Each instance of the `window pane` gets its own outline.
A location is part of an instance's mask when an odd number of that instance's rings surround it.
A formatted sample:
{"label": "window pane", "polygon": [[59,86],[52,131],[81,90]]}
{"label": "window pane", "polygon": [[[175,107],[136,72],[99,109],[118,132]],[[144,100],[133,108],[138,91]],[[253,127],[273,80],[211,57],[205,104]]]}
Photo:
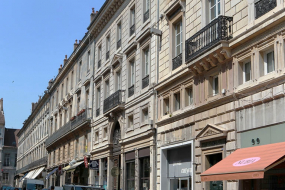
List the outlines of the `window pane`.
{"label": "window pane", "polygon": [[249,62],[247,63],[245,63],[244,68],[245,77],[244,75],[245,79],[245,82],[249,81],[251,78],[250,74],[251,76],[251,63]]}
{"label": "window pane", "polygon": [[218,94],[219,89],[218,88],[218,78],[217,76],[214,80],[215,85],[213,86],[215,86],[214,93],[214,94]]}
{"label": "window pane", "polygon": [[274,71],[274,51],[267,54],[267,73],[269,73],[273,71]]}
{"label": "window pane", "polygon": [[211,16],[210,19],[212,20],[216,18],[216,6],[213,6],[210,11],[211,12]]}

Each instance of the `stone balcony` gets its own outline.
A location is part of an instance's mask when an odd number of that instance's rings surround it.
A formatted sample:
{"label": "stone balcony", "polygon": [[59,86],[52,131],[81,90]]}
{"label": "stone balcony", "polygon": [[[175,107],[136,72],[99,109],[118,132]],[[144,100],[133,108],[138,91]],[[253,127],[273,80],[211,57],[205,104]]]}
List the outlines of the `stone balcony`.
{"label": "stone balcony", "polygon": [[109,113],[118,111],[124,108],[124,92],[123,90],[119,90],[117,91],[104,100],[103,112],[106,117]]}

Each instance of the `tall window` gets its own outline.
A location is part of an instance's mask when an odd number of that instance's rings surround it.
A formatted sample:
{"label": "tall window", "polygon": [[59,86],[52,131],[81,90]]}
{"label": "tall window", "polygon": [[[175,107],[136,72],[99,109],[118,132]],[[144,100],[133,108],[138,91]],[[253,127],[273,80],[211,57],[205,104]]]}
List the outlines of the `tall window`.
{"label": "tall window", "polygon": [[251,62],[247,62],[243,64],[243,82],[247,82],[247,81],[251,80]]}
{"label": "tall window", "polygon": [[97,109],[100,108],[101,96],[100,88],[101,87],[97,88],[97,101],[96,106],[97,104]]}
{"label": "tall window", "polygon": [[163,100],[163,115],[168,115],[170,112],[169,101],[169,97],[168,97],[164,99]]}
{"label": "tall window", "polygon": [[71,89],[73,89],[73,88],[74,74],[72,70],[71,75]]}
{"label": "tall window", "polygon": [[98,48],[98,68],[102,67],[101,66],[102,54],[102,49],[100,45]]}
{"label": "tall window", "polygon": [[66,78],[66,90],[65,88],[66,92],[65,90],[66,93],[65,93],[67,96],[68,88],[68,78]]}
{"label": "tall window", "polygon": [[62,155],[64,161],[65,159],[65,146],[67,145],[64,145],[63,148],[62,152],[63,150],[63,157]]}
{"label": "tall window", "polygon": [[121,23],[118,23],[117,28],[117,48],[118,50],[121,46]]}
{"label": "tall window", "polygon": [[144,9],[143,18],[143,22],[147,21],[149,18],[150,12],[149,14],[150,2],[151,1],[147,0],[142,1],[144,2],[144,7],[143,5]]}
{"label": "tall window", "polygon": [[3,173],[3,179],[4,183],[8,183],[9,179],[9,174],[7,173]]}
{"label": "tall window", "polygon": [[130,36],[134,34],[135,32],[135,7],[133,7],[130,11]]}
{"label": "tall window", "polygon": [[135,65],[134,60],[130,62],[130,86],[134,85],[135,81]]}
{"label": "tall window", "polygon": [[127,182],[127,188],[125,189],[129,190],[133,190],[135,187],[135,162],[134,160],[130,162],[128,162],[127,161],[126,166],[127,180],[126,178]]}
{"label": "tall window", "polygon": [[214,76],[212,78],[212,90],[213,96],[218,94],[219,92],[219,86],[218,75]]}
{"label": "tall window", "polygon": [[274,59],[274,51],[268,51],[264,53],[264,68],[265,74],[267,74],[275,70]]}
{"label": "tall window", "polygon": [[53,165],[55,165],[55,162],[56,158],[55,160],[56,152],[54,150],[53,155]]}
{"label": "tall window", "polygon": [[69,119],[71,119],[72,115],[72,105],[70,105],[69,110]]}
{"label": "tall window", "polygon": [[10,154],[7,154],[6,152],[4,159],[4,166],[10,166]]}
{"label": "tall window", "polygon": [[[85,103],[86,104],[86,107],[87,109],[89,108],[89,90],[86,91],[86,103]],[[87,111],[87,110],[86,110]]]}
{"label": "tall window", "polygon": [[78,114],[80,110],[81,112],[80,107],[80,95],[77,99],[77,112]]}
{"label": "tall window", "polygon": [[70,156],[70,143],[68,143],[67,148],[67,155]]}
{"label": "tall window", "polygon": [[116,90],[120,90],[121,88],[121,71],[120,70],[116,72]]}
{"label": "tall window", "polygon": [[78,77],[79,75],[78,79],[78,83],[81,79],[82,75],[81,76],[82,72],[81,70],[82,64],[81,60],[79,63],[78,72]]}
{"label": "tall window", "polygon": [[87,70],[89,71],[90,70],[91,62],[91,56],[90,51],[88,51],[87,64]]}
{"label": "tall window", "polygon": [[182,27],[182,21],[179,21],[175,26],[175,57],[181,54],[182,52],[182,48],[183,44],[182,35],[183,30]]}
{"label": "tall window", "polygon": [[61,94],[61,101],[63,99],[64,87],[64,83],[62,83]]}
{"label": "tall window", "polygon": [[106,39],[106,60],[108,60],[110,55],[110,37],[109,35]]}
{"label": "tall window", "polygon": [[105,83],[105,98],[109,97],[109,91],[110,89],[109,84],[109,80],[106,80]]}
{"label": "tall window", "polygon": [[185,88],[185,93],[186,97],[185,95],[185,100],[186,106],[192,105],[193,103],[193,90],[192,86]]}
{"label": "tall window", "polygon": [[174,104],[175,110],[175,111],[180,109],[180,92],[178,92],[174,94],[174,103],[175,105]]}
{"label": "tall window", "polygon": [[210,19],[209,17],[210,21],[211,21],[218,17],[221,13],[221,9],[220,6],[221,8],[220,4],[220,0],[209,0],[209,6],[210,12],[209,10],[210,14]]}
{"label": "tall window", "polygon": [[148,75],[149,73],[149,48],[148,48],[144,50],[144,63],[143,67],[145,68],[143,68],[144,74],[143,72],[144,77]]}
{"label": "tall window", "polygon": [[61,149],[59,147],[58,152],[58,159],[57,159],[59,163],[60,159],[60,153]]}
{"label": "tall window", "polygon": [[150,157],[143,157],[145,158],[140,158],[140,189],[145,189],[143,188],[149,189],[150,185]]}

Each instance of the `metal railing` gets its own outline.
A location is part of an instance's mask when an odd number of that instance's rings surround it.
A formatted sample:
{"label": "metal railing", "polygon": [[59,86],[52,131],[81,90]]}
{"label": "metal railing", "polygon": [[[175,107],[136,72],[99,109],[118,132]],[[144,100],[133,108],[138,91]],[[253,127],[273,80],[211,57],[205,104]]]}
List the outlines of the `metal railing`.
{"label": "metal railing", "polygon": [[130,36],[132,36],[135,32],[135,24],[133,24],[130,28]]}
{"label": "metal railing", "polygon": [[149,18],[149,8],[144,14],[144,22],[148,20]]}
{"label": "metal railing", "polygon": [[117,91],[104,100],[103,111],[103,113],[105,113],[111,109],[123,103],[123,91],[121,90],[119,90]]}
{"label": "metal railing", "polygon": [[100,114],[100,108],[96,109],[96,116],[97,118]]}
{"label": "metal railing", "polygon": [[109,51],[107,51],[106,54],[106,60],[110,59],[109,58]]}
{"label": "metal railing", "polygon": [[132,96],[134,93],[134,85],[133,85],[129,87],[128,90],[128,97]]}
{"label": "metal railing", "polygon": [[98,68],[102,67],[101,66],[101,58],[98,62]]}
{"label": "metal railing", "polygon": [[117,48],[118,50],[121,46],[121,40],[120,38],[117,42]]}
{"label": "metal railing", "polygon": [[16,171],[17,174],[26,172],[27,171],[31,169],[42,165],[46,165],[47,163],[47,156],[44,157],[33,162],[27,165]]}
{"label": "metal railing", "polygon": [[255,15],[256,19],[260,17],[273,9],[277,6],[277,4],[276,0],[261,0],[255,3]]}
{"label": "metal railing", "polygon": [[219,44],[220,41],[224,40],[228,40],[232,38],[232,25],[233,17],[221,16],[220,16],[214,20],[194,35],[187,40],[186,39],[185,48],[185,56],[186,62],[188,62],[192,60],[202,53]]}
{"label": "metal railing", "polygon": [[78,126],[86,121],[88,121],[88,110],[86,110],[78,116],[76,116],[73,120],[66,123],[66,124],[59,128],[59,129],[49,136],[49,138],[45,141],[46,147],[48,147],[60,139],[67,135],[72,131]]}
{"label": "metal railing", "polygon": [[143,89],[149,85],[149,75],[145,76],[142,80],[142,89]]}
{"label": "metal railing", "polygon": [[182,53],[180,54],[174,58],[172,60],[172,70],[174,70],[180,66],[182,65]]}

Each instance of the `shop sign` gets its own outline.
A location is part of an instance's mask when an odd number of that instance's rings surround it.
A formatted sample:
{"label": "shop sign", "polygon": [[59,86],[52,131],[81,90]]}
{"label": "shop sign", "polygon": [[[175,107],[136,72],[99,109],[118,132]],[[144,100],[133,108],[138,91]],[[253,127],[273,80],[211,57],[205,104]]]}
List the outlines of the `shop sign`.
{"label": "shop sign", "polygon": [[84,156],[84,162],[85,168],[88,168],[88,164],[89,166],[88,162],[87,158],[88,157]]}
{"label": "shop sign", "polygon": [[99,170],[99,160],[90,160],[90,167],[89,165],[90,169],[96,170]]}
{"label": "shop sign", "polygon": [[240,160],[234,163],[233,166],[237,167],[242,166],[244,166],[252,164],[260,160],[260,157],[250,157],[252,158],[248,158],[241,160]]}

